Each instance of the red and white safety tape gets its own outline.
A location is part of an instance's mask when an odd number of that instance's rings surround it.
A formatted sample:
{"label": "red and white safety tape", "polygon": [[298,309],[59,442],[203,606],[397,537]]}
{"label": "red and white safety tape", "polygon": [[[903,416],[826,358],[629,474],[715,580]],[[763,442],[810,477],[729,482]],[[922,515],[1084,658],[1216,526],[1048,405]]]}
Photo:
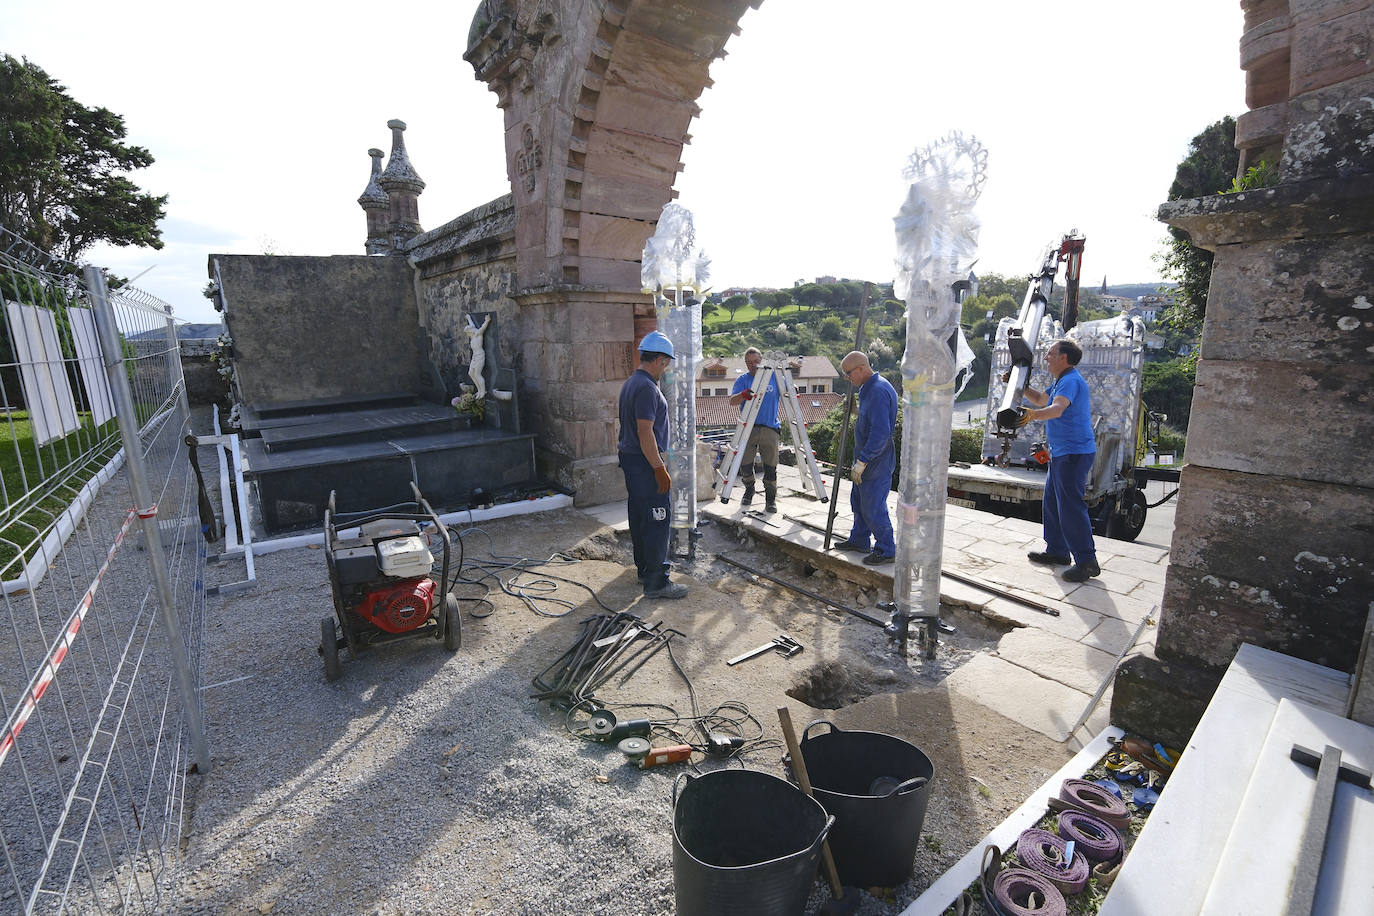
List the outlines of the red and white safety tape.
{"label": "red and white safety tape", "polygon": [[37,704],[53,681],[78,633],[93,602],[93,598],[121,543],[136,518],[136,511],[130,510],[103,563],[91,584],[79,602],[62,635],[54,646],[44,664],[43,670],[37,682],[22,704],[14,721],[0,740],[0,766],[4,763],[18,736],[35,710]]}

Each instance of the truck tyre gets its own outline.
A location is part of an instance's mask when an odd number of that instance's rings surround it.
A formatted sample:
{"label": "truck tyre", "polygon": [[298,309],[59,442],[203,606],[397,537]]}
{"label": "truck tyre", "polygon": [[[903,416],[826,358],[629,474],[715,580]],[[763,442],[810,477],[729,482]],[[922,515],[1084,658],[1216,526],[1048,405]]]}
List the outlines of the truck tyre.
{"label": "truck tyre", "polygon": [[1111,514],[1107,528],[1107,537],[1130,542],[1135,540],[1143,529],[1147,513],[1147,502],[1142,490],[1132,488],[1122,495],[1120,509]]}

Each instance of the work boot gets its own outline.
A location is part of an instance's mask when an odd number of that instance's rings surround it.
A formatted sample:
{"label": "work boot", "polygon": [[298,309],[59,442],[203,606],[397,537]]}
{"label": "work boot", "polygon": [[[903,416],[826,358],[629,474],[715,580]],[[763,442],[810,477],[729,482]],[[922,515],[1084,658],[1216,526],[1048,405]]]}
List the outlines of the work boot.
{"label": "work boot", "polygon": [[658,599],[679,599],[686,596],[688,588],[685,584],[668,582],[657,588],[646,588],[643,594],[645,598]]}
{"label": "work boot", "polygon": [[1087,563],[1079,563],[1071,566],[1062,573],[1062,577],[1065,581],[1074,582],[1082,582],[1100,574],[1100,567],[1094,560]]}
{"label": "work boot", "polygon": [[1027,555],[1030,562],[1043,565],[1070,565],[1072,561],[1070,557],[1046,552],[1030,552]]}
{"label": "work boot", "polygon": [[764,482],[765,502],[765,512],[770,513],[776,513],[777,509],[776,505],[777,489],[777,485]]}
{"label": "work boot", "polygon": [[755,488],[754,481],[750,481],[744,484],[744,491],[740,499],[740,506],[748,506],[752,504]]}

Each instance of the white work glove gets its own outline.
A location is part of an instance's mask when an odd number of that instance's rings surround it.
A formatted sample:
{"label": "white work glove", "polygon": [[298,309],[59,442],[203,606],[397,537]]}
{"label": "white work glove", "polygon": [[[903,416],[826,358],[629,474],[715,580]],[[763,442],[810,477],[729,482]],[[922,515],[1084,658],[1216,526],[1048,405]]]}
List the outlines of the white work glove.
{"label": "white work glove", "polygon": [[851,474],[851,480],[856,484],[861,484],[866,466],[866,462],[860,461],[856,461],[852,467]]}

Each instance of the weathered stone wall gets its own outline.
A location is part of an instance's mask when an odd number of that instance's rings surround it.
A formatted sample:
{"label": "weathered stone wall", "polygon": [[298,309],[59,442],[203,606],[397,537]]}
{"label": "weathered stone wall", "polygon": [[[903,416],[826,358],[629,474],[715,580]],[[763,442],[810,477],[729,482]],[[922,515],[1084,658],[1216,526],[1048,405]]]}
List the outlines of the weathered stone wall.
{"label": "weathered stone wall", "polygon": [[1246,641],[1339,669],[1354,670],[1374,593],[1374,464],[1364,446],[1374,440],[1374,130],[1374,67],[1370,53],[1374,5],[1368,0],[1242,0],[1247,22],[1241,50],[1251,112],[1237,121],[1242,172],[1262,159],[1278,168],[1278,184],[1265,189],[1166,204],[1160,218],[1188,232],[1194,244],[1215,252],[1173,542],[1157,641],[1157,656],[1133,659],[1118,678],[1112,721],[1127,727],[1176,737],[1181,730],[1164,709],[1168,697],[1195,714],[1199,708],[1182,696],[1198,671],[1218,672]]}
{"label": "weathered stone wall", "polygon": [[417,266],[416,284],[420,323],[425,331],[427,354],[449,398],[458,394],[459,386],[470,382],[467,373],[471,362],[470,343],[464,330],[467,314],[495,313],[485,339],[487,379],[491,379],[496,367],[515,368],[519,374],[520,341],[523,334],[521,312],[514,301],[513,206],[508,195],[477,208],[415,239],[407,248],[407,257]]}
{"label": "weathered stone wall", "polygon": [[346,397],[395,392],[426,393],[432,390],[431,372],[422,357],[412,268],[405,258],[354,256],[302,257],[226,255],[210,255],[211,269],[218,265],[226,328],[233,341],[233,361],[239,397],[250,404]]}

